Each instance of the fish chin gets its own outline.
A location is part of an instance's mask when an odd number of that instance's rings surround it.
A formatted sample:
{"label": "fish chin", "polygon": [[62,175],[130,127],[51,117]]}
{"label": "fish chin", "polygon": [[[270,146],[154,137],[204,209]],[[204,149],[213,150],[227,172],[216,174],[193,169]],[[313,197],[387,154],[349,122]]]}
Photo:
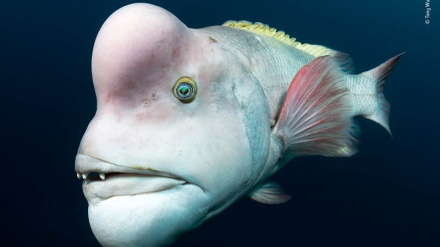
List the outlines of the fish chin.
{"label": "fish chin", "polygon": [[150,193],[126,196],[116,196],[94,203],[89,203],[89,219],[92,231],[102,246],[162,246],[170,244],[181,234],[196,227],[205,220],[209,210],[209,201],[206,195],[199,187],[192,185],[186,185],[177,187],[171,190],[154,193]]}

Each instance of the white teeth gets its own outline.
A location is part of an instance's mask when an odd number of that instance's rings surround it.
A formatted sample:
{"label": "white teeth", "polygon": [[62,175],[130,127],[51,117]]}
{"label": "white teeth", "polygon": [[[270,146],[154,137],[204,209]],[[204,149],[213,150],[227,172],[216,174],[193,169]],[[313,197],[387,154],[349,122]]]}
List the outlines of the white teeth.
{"label": "white teeth", "polygon": [[[86,183],[89,179],[88,178],[88,173],[80,174],[82,173],[77,173],[78,180],[79,179],[83,178],[81,179],[86,180]],[[101,172],[100,171],[99,176],[101,180],[105,180],[106,177],[105,173]]]}

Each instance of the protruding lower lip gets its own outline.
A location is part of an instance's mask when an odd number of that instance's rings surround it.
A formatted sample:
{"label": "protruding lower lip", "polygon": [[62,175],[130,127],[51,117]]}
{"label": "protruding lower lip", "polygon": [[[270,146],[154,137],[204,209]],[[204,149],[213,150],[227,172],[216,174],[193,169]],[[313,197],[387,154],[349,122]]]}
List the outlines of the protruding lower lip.
{"label": "protruding lower lip", "polygon": [[185,180],[177,176],[168,173],[162,172],[147,168],[143,169],[132,168],[118,165],[82,154],[78,154],[76,157],[75,169],[77,173],[77,177],[84,180],[83,188],[86,198],[90,201],[94,199],[104,199],[115,196],[132,195],[158,192],[171,189],[177,186],[187,184]]}

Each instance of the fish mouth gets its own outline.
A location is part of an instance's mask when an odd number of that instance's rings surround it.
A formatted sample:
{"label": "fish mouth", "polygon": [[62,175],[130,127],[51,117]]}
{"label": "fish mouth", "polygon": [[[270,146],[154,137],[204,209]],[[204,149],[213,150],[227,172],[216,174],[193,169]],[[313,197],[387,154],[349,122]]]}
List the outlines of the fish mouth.
{"label": "fish mouth", "polygon": [[138,166],[132,167],[122,166],[100,159],[81,154],[77,154],[75,162],[75,168],[78,179],[84,179],[83,190],[86,197],[89,201],[96,199],[107,199],[111,197],[163,192],[181,186],[188,184],[188,182],[180,177],[169,173],[163,172],[150,168],[145,168]]}

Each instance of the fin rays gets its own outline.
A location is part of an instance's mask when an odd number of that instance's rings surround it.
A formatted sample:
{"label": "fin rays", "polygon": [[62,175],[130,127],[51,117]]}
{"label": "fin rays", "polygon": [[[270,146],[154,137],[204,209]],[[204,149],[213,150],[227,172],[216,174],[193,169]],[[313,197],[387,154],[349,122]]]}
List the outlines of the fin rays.
{"label": "fin rays", "polygon": [[298,42],[295,38],[291,37],[283,31],[276,31],[278,30],[269,26],[259,22],[252,23],[247,21],[227,21],[222,25],[225,26],[234,28],[243,29],[255,33],[271,37],[293,47],[299,50],[301,50],[315,57],[330,55],[335,56],[337,52],[324,46],[319,45],[315,45],[304,43]]}
{"label": "fin rays", "polygon": [[317,58],[307,65],[302,68],[295,76],[289,88],[276,126],[276,130],[282,138],[284,142],[286,150],[298,155],[348,156],[353,154],[357,151],[354,147],[357,132],[354,126],[351,115],[352,109],[348,90],[345,85],[339,69],[339,65],[334,58],[327,56]]}
{"label": "fin rays", "polygon": [[266,204],[278,204],[286,202],[291,198],[291,196],[285,193],[279,185],[279,184],[273,181],[269,181],[262,184],[255,189],[249,194],[250,198],[258,202]]}

